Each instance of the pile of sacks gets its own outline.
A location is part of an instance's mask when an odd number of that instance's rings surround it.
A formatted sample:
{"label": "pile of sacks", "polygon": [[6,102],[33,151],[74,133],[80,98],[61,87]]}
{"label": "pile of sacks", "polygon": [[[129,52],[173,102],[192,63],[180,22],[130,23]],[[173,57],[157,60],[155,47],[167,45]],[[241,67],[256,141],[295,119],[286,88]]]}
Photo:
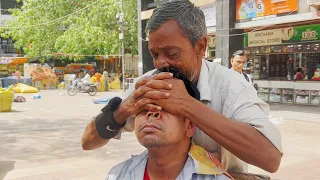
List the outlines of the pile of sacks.
{"label": "pile of sacks", "polygon": [[0,112],[8,112],[12,111],[12,104],[14,100],[14,92],[12,90],[13,87],[11,85],[8,89],[0,88]]}
{"label": "pile of sacks", "polygon": [[22,83],[17,83],[19,84],[14,85],[13,90],[14,93],[37,93],[40,91],[37,88],[30,86],[27,85]]}

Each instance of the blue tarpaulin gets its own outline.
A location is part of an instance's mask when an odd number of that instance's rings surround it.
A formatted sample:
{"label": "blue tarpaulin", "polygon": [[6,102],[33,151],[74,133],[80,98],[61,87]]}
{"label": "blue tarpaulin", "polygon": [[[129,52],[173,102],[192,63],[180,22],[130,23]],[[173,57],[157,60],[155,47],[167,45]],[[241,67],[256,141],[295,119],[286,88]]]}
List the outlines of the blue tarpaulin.
{"label": "blue tarpaulin", "polygon": [[109,100],[113,98],[114,97],[116,96],[111,96],[109,97],[103,98],[95,99],[92,101],[96,104],[108,104]]}

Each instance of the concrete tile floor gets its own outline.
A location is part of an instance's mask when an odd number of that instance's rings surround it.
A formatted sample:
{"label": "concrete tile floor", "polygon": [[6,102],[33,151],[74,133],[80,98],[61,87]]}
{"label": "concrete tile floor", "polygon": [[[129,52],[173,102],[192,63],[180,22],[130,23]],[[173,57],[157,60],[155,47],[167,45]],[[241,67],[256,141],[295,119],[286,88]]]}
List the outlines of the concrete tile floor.
{"label": "concrete tile floor", "polygon": [[[34,100],[28,98],[34,95],[24,95],[27,99],[27,103],[14,103],[13,107],[15,112],[0,114],[0,135],[1,139],[0,148],[0,179],[12,180],[86,180],[103,179],[111,167],[118,163],[127,159],[133,154],[137,154],[145,150],[137,141],[133,133],[125,133],[122,140],[113,140],[106,146],[97,150],[91,151],[83,151],[80,143],[80,139],[86,125],[90,121],[92,116],[96,115],[103,106],[94,104],[90,101],[95,98],[118,95],[122,95],[122,92],[108,92],[100,93],[95,97],[91,97],[86,94],[79,94],[73,97],[67,96],[64,91],[40,91],[42,99]],[[286,179],[290,180],[299,179],[320,179],[320,150],[320,107],[298,106],[290,106],[286,105],[272,104],[271,107],[273,117],[283,117],[284,122],[278,126],[282,134],[284,155],[282,161],[280,169],[277,173],[270,175],[274,179]],[[254,173],[269,174],[260,169],[251,166],[249,170]]]}

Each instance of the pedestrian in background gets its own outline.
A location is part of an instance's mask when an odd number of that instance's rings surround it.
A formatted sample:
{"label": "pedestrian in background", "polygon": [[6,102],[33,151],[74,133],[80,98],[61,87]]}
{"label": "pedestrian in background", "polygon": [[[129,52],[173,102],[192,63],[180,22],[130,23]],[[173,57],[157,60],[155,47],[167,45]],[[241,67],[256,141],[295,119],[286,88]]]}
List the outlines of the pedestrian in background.
{"label": "pedestrian in background", "polygon": [[105,91],[108,91],[108,86],[109,76],[108,72],[106,68],[104,68],[103,75],[105,83]]}

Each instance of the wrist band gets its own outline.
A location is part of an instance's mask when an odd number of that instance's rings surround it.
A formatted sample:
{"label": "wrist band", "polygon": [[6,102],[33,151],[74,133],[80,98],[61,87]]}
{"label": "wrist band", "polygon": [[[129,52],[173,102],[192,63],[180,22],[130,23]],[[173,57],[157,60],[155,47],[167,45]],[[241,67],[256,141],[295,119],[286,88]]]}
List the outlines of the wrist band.
{"label": "wrist band", "polygon": [[111,111],[106,111],[108,112],[103,112],[98,115],[95,119],[96,129],[100,137],[104,139],[110,139],[114,137],[118,134],[120,130],[125,124],[125,123],[121,125],[116,122],[113,116],[113,112]]}

